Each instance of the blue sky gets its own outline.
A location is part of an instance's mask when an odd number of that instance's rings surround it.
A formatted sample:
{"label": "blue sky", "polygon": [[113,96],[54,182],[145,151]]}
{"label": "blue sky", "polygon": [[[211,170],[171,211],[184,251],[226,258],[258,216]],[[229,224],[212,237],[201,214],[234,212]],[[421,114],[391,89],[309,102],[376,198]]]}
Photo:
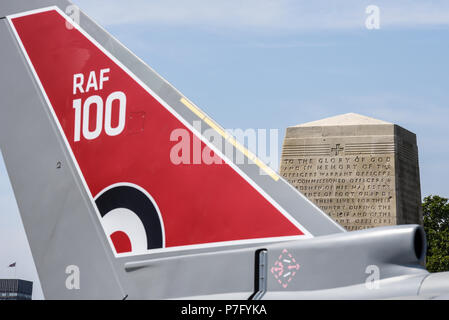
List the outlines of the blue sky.
{"label": "blue sky", "polygon": [[[354,112],[395,123],[417,134],[420,162],[422,195],[436,194],[449,197],[448,147],[449,125],[449,1],[374,1],[352,0],[341,1],[307,0],[247,0],[131,1],[98,1],[76,0],[76,4],[211,116],[225,128],[276,128],[280,129],[279,148],[286,127],[343,113]],[[0,243],[8,243],[8,247],[0,245],[0,277],[9,276],[12,271],[2,266],[18,260],[17,277],[36,279],[35,272],[4,166],[0,160]],[[365,26],[367,5],[377,5],[380,10],[380,30],[368,30]]]}

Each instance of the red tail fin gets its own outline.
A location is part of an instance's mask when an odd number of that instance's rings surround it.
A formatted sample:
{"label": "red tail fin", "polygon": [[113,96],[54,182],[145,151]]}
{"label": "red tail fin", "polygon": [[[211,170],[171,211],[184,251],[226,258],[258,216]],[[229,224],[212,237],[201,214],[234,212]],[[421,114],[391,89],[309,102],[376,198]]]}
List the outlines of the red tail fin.
{"label": "red tail fin", "polygon": [[[116,254],[142,254],[152,250],[176,248],[187,246],[193,248],[228,243],[238,243],[302,237],[311,235],[261,188],[219,150],[202,136],[182,117],[114,57],[56,7],[12,16],[10,20],[26,57],[46,99],[51,112],[91,197],[96,203],[98,216]],[[222,164],[174,164],[170,158],[171,149],[177,142],[170,141],[171,135],[177,128],[189,133],[190,143],[198,143],[202,151],[222,160]]]}

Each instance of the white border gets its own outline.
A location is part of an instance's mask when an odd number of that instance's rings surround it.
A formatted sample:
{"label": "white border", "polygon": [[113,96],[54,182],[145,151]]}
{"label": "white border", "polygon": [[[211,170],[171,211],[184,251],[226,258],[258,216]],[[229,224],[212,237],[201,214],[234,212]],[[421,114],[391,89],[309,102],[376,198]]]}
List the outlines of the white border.
{"label": "white border", "polygon": [[[10,15],[6,17],[20,46],[40,89],[61,134],[64,142],[74,163],[82,182],[85,188],[101,224],[101,216],[96,205],[75,157],[61,125],[40,80],[14,25],[12,19],[25,16],[54,10],[60,14],[66,21],[70,23],[84,36],[91,42],[119,67],[123,70],[134,80],[184,125],[211,149],[217,154],[266,199],[286,218],[304,234],[302,235],[252,239],[228,241],[174,247],[148,250],[147,253],[137,254],[128,254],[134,256],[154,253],[193,249],[244,244],[272,242],[275,241],[286,241],[311,238],[314,236],[310,232],[297,221],[239,168],[211,143],[199,132],[184,119],[172,108],[138,78],[125,66],[104,48],[75,22],[71,19],[60,9],[56,6],[51,6],[43,8]],[[127,254],[117,254],[113,251],[115,257],[123,257]],[[114,247],[110,238],[106,237],[112,249]]]}

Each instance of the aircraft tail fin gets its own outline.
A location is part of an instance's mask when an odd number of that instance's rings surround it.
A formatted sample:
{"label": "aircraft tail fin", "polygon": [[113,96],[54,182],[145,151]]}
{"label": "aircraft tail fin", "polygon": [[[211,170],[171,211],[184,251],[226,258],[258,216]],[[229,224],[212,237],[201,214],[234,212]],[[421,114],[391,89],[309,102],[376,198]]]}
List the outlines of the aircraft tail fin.
{"label": "aircraft tail fin", "polygon": [[[0,122],[0,143],[33,254],[45,292],[58,292],[67,275],[56,270],[67,269],[71,262],[81,269],[90,266],[92,280],[109,297],[120,298],[126,294],[119,280],[122,268],[118,259],[144,255],[247,245],[308,238],[345,231],[341,227],[291,186],[159,75],[68,1],[45,0],[27,1],[19,0],[0,3],[1,25],[2,56]],[[100,294],[91,287],[86,297]]]}

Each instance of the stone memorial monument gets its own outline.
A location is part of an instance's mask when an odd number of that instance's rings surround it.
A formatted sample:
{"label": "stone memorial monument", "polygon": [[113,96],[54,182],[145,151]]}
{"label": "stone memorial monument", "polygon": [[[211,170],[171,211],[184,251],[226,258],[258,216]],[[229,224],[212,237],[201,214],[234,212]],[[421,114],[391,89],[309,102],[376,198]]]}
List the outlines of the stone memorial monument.
{"label": "stone memorial monument", "polygon": [[401,224],[422,224],[422,214],[417,142],[415,134],[395,124],[352,113],[350,113],[287,128],[282,151],[280,174],[296,188],[325,212],[349,231],[381,226]]}

